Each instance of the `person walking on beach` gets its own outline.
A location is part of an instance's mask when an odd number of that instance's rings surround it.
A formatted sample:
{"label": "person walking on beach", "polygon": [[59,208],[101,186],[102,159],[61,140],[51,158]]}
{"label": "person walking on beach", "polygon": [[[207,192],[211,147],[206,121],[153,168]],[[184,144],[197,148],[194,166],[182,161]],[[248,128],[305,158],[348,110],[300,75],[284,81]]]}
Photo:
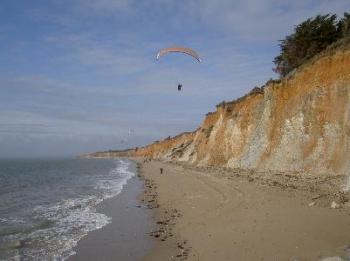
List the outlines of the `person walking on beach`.
{"label": "person walking on beach", "polygon": [[163,168],[160,168],[160,174],[163,174]]}

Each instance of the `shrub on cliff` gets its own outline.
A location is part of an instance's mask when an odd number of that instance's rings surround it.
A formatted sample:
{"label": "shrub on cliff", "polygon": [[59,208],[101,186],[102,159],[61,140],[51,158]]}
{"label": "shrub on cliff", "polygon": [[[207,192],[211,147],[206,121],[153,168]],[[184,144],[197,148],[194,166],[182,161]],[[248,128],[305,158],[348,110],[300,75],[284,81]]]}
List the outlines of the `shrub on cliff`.
{"label": "shrub on cliff", "polygon": [[350,35],[350,13],[344,13],[344,17],[337,22],[337,16],[329,14],[323,15],[319,15],[313,18],[310,18],[298,25],[294,29],[294,33],[288,35],[285,39],[280,41],[280,45],[281,53],[273,60],[276,66],[273,70],[281,76],[283,77],[306,61],[326,48],[331,44],[339,39]]}
{"label": "shrub on cliff", "polygon": [[345,12],[344,15],[344,17],[339,21],[338,25],[338,29],[342,37],[349,37],[350,35],[350,13]]}

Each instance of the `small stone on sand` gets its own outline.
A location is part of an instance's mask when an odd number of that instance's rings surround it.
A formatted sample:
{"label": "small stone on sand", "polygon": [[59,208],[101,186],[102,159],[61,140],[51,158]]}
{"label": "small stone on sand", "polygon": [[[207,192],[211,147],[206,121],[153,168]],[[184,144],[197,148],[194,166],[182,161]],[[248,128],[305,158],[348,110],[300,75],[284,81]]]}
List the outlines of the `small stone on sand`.
{"label": "small stone on sand", "polygon": [[331,208],[334,209],[336,209],[340,208],[340,205],[334,201],[331,203]]}

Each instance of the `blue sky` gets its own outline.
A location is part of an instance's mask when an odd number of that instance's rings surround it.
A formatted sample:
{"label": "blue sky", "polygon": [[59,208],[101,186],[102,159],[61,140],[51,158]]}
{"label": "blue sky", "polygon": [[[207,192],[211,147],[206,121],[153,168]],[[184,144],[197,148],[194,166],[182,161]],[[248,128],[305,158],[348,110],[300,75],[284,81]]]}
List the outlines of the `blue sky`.
{"label": "blue sky", "polygon": [[[234,1],[230,0],[146,0],[41,0],[24,1],[2,0],[0,9],[0,157],[66,156],[98,150],[117,149],[144,145],[150,142],[197,128],[206,113],[215,109],[215,105],[223,100],[231,100],[243,95],[255,86],[260,86],[272,77],[277,77],[272,71],[272,60],[279,53],[278,40],[292,32],[293,26],[312,16],[332,12],[342,16],[344,11],[350,11],[350,0],[297,0],[293,1],[259,0]],[[157,62],[154,58],[159,48],[178,45],[194,48],[201,55],[203,63],[199,64],[185,55],[170,54]],[[178,82],[183,83],[183,91],[178,92],[176,86]]]}

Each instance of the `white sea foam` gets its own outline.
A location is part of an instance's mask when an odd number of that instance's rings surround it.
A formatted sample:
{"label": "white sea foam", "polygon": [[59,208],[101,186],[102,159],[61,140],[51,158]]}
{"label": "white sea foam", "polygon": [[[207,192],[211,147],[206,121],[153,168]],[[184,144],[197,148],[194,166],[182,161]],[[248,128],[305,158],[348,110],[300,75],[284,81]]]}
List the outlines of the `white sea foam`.
{"label": "white sea foam", "polygon": [[0,222],[7,222],[9,220],[5,218],[0,218]]}
{"label": "white sea foam", "polygon": [[[47,253],[32,252],[35,250],[30,249],[31,253],[27,253],[27,256],[31,255],[36,258],[39,254],[43,257],[47,255],[47,257],[58,259],[64,259],[74,254],[73,248],[77,245],[78,241],[88,234],[88,232],[101,228],[111,222],[111,218],[103,214],[95,212],[95,205],[102,201],[93,197],[87,197],[89,198],[75,199],[71,199],[49,208],[44,209],[44,216],[55,223],[53,227],[37,230],[33,232],[28,236],[34,245],[44,245],[49,246]],[[41,248],[35,247],[36,251]]]}
{"label": "white sea foam", "polygon": [[95,188],[96,192],[92,195],[66,199],[59,202],[54,205],[43,205],[35,207],[33,211],[34,218],[41,220],[46,220],[53,223],[48,225],[44,225],[28,234],[18,234],[14,240],[23,241],[27,247],[21,250],[26,258],[35,260],[39,257],[43,259],[58,260],[64,260],[75,253],[73,249],[77,244],[88,232],[99,229],[111,222],[111,218],[101,213],[96,213],[96,206],[104,200],[118,195],[129,179],[136,174],[129,170],[131,162],[126,160],[116,160],[116,167],[106,174],[97,177]]}
{"label": "white sea foam", "polygon": [[118,160],[118,163],[117,168],[113,169],[110,173],[110,177],[99,180],[96,187],[95,188],[104,192],[103,194],[104,198],[105,199],[113,197],[117,195],[121,192],[124,185],[126,185],[126,184],[129,179],[135,175],[136,174],[129,170],[130,165],[129,161],[122,160]]}

